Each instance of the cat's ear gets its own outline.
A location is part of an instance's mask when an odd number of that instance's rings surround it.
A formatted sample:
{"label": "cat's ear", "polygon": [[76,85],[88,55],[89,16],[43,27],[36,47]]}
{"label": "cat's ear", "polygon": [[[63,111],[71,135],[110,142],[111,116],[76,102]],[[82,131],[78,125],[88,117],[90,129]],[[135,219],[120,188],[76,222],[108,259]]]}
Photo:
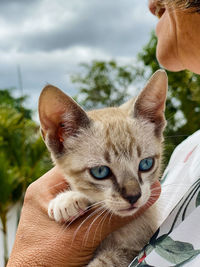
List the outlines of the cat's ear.
{"label": "cat's ear", "polygon": [[144,121],[148,121],[155,124],[155,135],[160,136],[163,130],[166,123],[164,115],[165,105],[167,95],[168,83],[167,73],[163,70],[157,70],[152,76],[144,88],[141,92],[136,99],[132,99],[120,107],[127,111],[129,115],[133,117]]}
{"label": "cat's ear", "polygon": [[64,145],[63,144],[64,140],[70,136],[74,136],[77,132],[80,127],[89,127],[90,121],[85,111],[70,97],[64,93],[59,89],[51,85],[47,85],[42,91],[39,100],[39,116],[41,124],[41,131],[46,144],[52,152],[56,155],[58,155],[62,153],[64,149]]}
{"label": "cat's ear", "polygon": [[168,78],[166,72],[163,70],[157,70],[152,76],[142,91],[137,98],[135,102],[133,116],[140,119],[140,118],[151,122],[155,124],[155,132],[157,136],[160,136],[164,127],[166,123],[164,115],[166,98],[167,97],[168,83]]}

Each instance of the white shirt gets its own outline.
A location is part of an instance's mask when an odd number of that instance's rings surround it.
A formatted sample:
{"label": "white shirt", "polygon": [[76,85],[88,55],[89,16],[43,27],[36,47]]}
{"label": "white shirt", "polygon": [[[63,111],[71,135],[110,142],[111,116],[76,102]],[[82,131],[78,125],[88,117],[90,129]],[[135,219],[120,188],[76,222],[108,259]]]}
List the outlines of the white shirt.
{"label": "white shirt", "polygon": [[182,142],[175,150],[172,155],[168,165],[163,175],[162,182],[162,192],[158,202],[160,209],[160,228],[156,235],[152,238],[150,242],[133,261],[130,265],[130,267],[140,266],[167,267],[171,266],[200,267],[200,130],[199,130]]}

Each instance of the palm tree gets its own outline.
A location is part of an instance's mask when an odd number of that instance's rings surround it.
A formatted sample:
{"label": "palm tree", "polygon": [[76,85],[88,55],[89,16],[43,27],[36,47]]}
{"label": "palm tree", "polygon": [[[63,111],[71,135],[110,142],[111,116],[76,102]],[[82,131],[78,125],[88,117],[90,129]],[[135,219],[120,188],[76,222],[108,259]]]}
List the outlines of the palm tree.
{"label": "palm tree", "polygon": [[14,98],[10,94],[9,97],[13,98],[13,103],[0,103],[0,216],[4,241],[4,261],[6,266],[8,258],[7,235],[7,214],[11,207],[18,201],[23,199],[24,192],[28,185],[49,169],[51,165],[46,148],[40,136],[38,125],[31,119],[30,114],[26,108],[18,109]]}

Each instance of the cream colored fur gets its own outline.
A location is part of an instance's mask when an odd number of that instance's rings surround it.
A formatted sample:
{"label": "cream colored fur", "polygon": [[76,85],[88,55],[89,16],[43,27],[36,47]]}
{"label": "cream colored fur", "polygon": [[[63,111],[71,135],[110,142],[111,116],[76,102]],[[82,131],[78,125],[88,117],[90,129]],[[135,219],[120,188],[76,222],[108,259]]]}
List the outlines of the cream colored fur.
{"label": "cream colored fur", "polygon": [[[70,185],[71,190],[59,194],[49,204],[48,212],[50,217],[58,222],[63,220],[70,221],[83,212],[91,205],[100,202],[100,211],[107,210],[122,217],[132,215],[141,207],[148,202],[151,195],[151,185],[159,178],[163,139],[162,134],[165,124],[163,112],[165,105],[167,86],[166,74],[162,71],[157,71],[137,99],[130,101],[118,108],[107,108],[100,110],[91,111],[86,114],[75,102],[68,97],[64,100],[64,96],[54,87],[45,89],[40,98],[39,107],[42,130],[45,141],[50,151],[55,164],[59,166]],[[157,228],[157,208],[155,204],[144,213],[132,222],[108,236],[102,243],[88,266],[92,267],[109,266],[127,266],[147,242]],[[95,166],[107,166],[112,170],[114,179],[98,180],[91,176],[89,169]],[[128,195],[133,195],[141,191],[141,196],[136,203],[137,208],[129,210],[130,204],[123,196],[119,188],[123,188]],[[138,167],[141,160],[152,156],[155,162],[151,171],[139,173]],[[47,104],[48,93],[50,98],[54,99],[53,95],[60,95],[60,101],[62,108],[57,104],[58,110],[54,120],[54,109],[49,107],[55,103]],[[60,133],[56,130],[61,127]]]}

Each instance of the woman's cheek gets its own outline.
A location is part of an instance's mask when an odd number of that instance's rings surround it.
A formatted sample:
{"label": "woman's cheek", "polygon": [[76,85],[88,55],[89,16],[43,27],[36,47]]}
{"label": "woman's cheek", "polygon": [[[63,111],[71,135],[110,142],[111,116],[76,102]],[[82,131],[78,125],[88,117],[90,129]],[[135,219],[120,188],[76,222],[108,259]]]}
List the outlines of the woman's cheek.
{"label": "woman's cheek", "polygon": [[165,12],[159,20],[156,29],[156,33],[158,40],[156,55],[159,62],[159,63],[167,69],[173,71],[178,71],[183,69],[179,56],[177,42],[176,22],[176,18],[173,13],[166,10]]}

